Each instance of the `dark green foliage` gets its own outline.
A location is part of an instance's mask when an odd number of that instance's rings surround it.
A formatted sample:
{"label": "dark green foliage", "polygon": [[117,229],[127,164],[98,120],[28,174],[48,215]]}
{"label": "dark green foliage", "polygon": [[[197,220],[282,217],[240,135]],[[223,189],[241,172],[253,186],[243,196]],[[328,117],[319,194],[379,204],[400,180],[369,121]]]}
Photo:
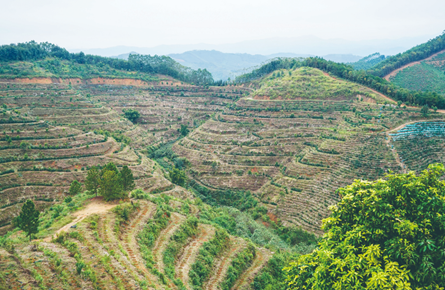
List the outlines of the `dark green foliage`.
{"label": "dark green foliage", "polygon": [[285,284],[286,277],[286,273],[282,270],[292,259],[296,259],[298,255],[287,252],[280,252],[273,255],[267,263],[267,264],[258,274],[254,279],[253,283],[251,283],[251,287],[255,290],[282,290],[286,289],[287,282]]}
{"label": "dark green foliage", "polygon": [[113,162],[110,162],[104,166],[101,170],[101,178],[105,172],[108,171],[112,171],[116,173],[117,174],[119,174],[119,171],[117,167]]}
{"label": "dark green foliage", "polygon": [[180,186],[185,186],[187,182],[187,178],[185,172],[176,168],[173,166],[172,170],[169,170],[169,175],[171,179],[171,182]]}
{"label": "dark green foliage", "polygon": [[249,268],[256,256],[256,251],[254,245],[249,243],[247,247],[238,254],[232,261],[229,267],[225,278],[220,287],[224,290],[230,290],[235,282],[244,271]]}
{"label": "dark green foliage", "polygon": [[252,195],[249,191],[237,191],[228,189],[226,190],[211,190],[201,185],[194,180],[190,180],[190,184],[200,198],[205,202],[214,206],[222,205],[235,207],[241,210],[245,210],[250,208],[254,208],[258,202]]}
{"label": "dark green foliage", "polygon": [[440,51],[445,49],[445,30],[442,34],[432,39],[427,42],[414,47],[402,53],[389,57],[384,61],[381,62],[370,70],[370,73],[377,76],[382,77],[399,68],[407,64],[412,62],[421,60],[426,58]]}
{"label": "dark green foliage", "polygon": [[315,235],[311,233],[307,232],[300,228],[290,226],[288,227],[284,226],[280,223],[278,224],[274,223],[273,225],[274,231],[278,234],[280,238],[288,244],[292,246],[294,246],[301,243],[308,244],[314,244],[318,241]]}
{"label": "dark green foliage", "polygon": [[130,191],[134,189],[135,187],[134,179],[132,171],[128,168],[125,164],[120,172],[120,178],[122,185],[124,191]]}
{"label": "dark green foliage", "polygon": [[76,195],[82,192],[82,184],[76,180],[75,180],[73,181],[72,182],[70,186],[69,193],[71,196]]}
{"label": "dark green foliage", "polygon": [[[76,74],[65,75],[63,70],[57,70],[53,72],[56,75],[70,77],[98,77],[97,71],[95,74],[87,73],[94,68],[111,68],[115,70],[124,71],[135,71],[150,74],[159,74],[168,75],[179,80],[199,85],[212,84],[213,80],[212,76],[206,69],[202,70],[201,69],[195,70],[182,66],[171,58],[166,56],[130,54],[128,60],[104,57],[95,55],[86,55],[82,52],[78,53],[70,53],[65,49],[53,44],[47,43],[40,43],[32,42],[7,45],[0,46],[0,62],[26,61],[35,62],[45,62],[46,65],[42,64],[43,67],[49,66],[57,69],[63,61],[72,65],[75,64],[83,68],[75,70]],[[83,71],[83,74],[79,75],[78,71]]]}
{"label": "dark green foliage", "polygon": [[30,201],[29,198],[24,204],[18,217],[14,220],[14,224],[18,226],[19,228],[25,232],[27,237],[29,236],[30,242],[31,240],[31,235],[34,234],[38,233],[39,219],[40,212],[35,208],[35,206],[31,199]]}
{"label": "dark green foliage", "polygon": [[117,199],[121,199],[126,197],[125,193],[123,191],[122,185],[119,174],[112,170],[106,170],[104,171],[103,172],[102,177],[100,181],[100,186],[99,193],[103,196],[105,201],[109,201]]}
{"label": "dark green foliage", "polygon": [[132,109],[125,109],[123,110],[124,114],[125,118],[126,118],[132,122],[132,123],[136,123],[137,120],[140,116],[140,112],[136,110]]}
{"label": "dark green foliage", "polygon": [[188,135],[189,131],[188,127],[186,126],[188,125],[181,124],[180,131],[181,135],[184,136]]}
{"label": "dark green foliage", "polygon": [[[337,191],[343,198],[333,210],[332,216],[323,221],[323,227],[326,232],[319,244],[319,249],[308,255],[302,256],[287,268],[289,289],[356,289],[440,289],[445,283],[444,253],[445,249],[445,182],[440,179],[445,171],[443,164],[432,164],[417,177],[413,171],[407,174],[391,174],[386,176],[386,180],[371,182],[357,180],[351,185]],[[354,280],[350,279],[353,272]]]}
{"label": "dark green foliage", "polygon": [[380,55],[380,53],[374,53],[359,60],[359,61],[350,64],[356,70],[366,70],[370,69],[375,66],[379,63],[385,60],[385,56],[384,55]]}
{"label": "dark green foliage", "polygon": [[225,230],[216,230],[215,235],[212,240],[203,244],[199,252],[198,256],[189,273],[190,282],[194,289],[202,289],[204,282],[208,279],[213,267],[214,259],[220,256],[223,252],[229,245],[229,236]]}
{"label": "dark green foliage", "polygon": [[85,186],[87,190],[91,193],[96,195],[97,196],[100,185],[100,178],[101,178],[99,170],[98,171],[97,167],[94,166],[88,170],[87,176],[85,182]]}
{"label": "dark green foliage", "polygon": [[246,82],[260,78],[278,69],[291,69],[299,67],[313,67],[328,72],[333,75],[350,81],[355,82],[374,89],[396,100],[412,104],[414,103],[422,105],[435,106],[442,109],[445,108],[445,98],[434,92],[427,92],[411,91],[407,89],[398,87],[398,86],[385,80],[378,76],[373,75],[364,71],[355,71],[350,65],[337,63],[316,57],[311,57],[303,60],[288,58],[279,58],[272,61],[249,73],[240,76],[236,78],[236,82],[241,83]]}
{"label": "dark green foliage", "polygon": [[428,105],[427,107],[426,105],[422,107],[421,110],[422,115],[425,117],[428,115],[429,111]]}

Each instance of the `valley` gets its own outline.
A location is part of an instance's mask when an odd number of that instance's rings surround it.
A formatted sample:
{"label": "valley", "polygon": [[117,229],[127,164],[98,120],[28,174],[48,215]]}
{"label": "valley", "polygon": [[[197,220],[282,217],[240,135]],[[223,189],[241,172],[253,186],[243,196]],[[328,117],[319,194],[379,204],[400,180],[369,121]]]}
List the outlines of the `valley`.
{"label": "valley", "polygon": [[[377,84],[366,86],[370,78],[362,72],[342,75],[330,62],[316,60],[280,60],[229,83],[208,81],[206,72],[173,67],[155,66],[156,57],[133,61],[111,60],[105,66],[62,60],[63,71],[60,75],[54,59],[48,57],[38,61],[4,62],[0,74],[0,229],[0,284],[15,289],[263,289],[286,289],[284,267],[302,255],[312,253],[326,232],[322,225],[332,214],[332,208],[345,201],[340,189],[358,180],[381,181],[390,173],[423,172],[431,163],[443,163],[445,158],[443,145],[445,121],[441,110],[410,106],[376,88]],[[100,170],[112,166],[121,174],[127,167],[134,178],[134,187],[116,200],[110,201],[87,190],[88,175],[94,167]],[[40,213],[39,231],[29,239],[16,226],[16,219],[26,201],[31,199]],[[78,181],[83,188],[79,193],[71,194],[73,185]],[[417,100],[426,99],[425,95],[416,95]],[[442,100],[438,98],[431,101],[441,105]],[[139,68],[132,71],[118,66]]]}

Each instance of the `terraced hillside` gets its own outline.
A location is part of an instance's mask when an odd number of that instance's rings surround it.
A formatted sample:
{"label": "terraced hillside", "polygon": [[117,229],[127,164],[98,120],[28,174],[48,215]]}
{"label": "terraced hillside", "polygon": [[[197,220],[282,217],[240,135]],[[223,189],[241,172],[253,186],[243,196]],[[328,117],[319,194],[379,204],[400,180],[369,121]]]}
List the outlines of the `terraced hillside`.
{"label": "terraced hillside", "polygon": [[[113,160],[118,166],[129,165],[136,172],[137,186],[151,192],[169,192],[179,195],[188,195],[163,176],[173,166],[186,172],[196,193],[207,202],[244,208],[243,201],[250,192],[256,200],[287,225],[299,226],[312,232],[320,233],[320,220],[329,214],[328,206],[336,203],[339,197],[334,190],[358,178],[375,179],[383,176],[388,169],[395,171],[401,170],[400,165],[386,143],[386,131],[408,121],[424,118],[416,109],[399,108],[371,90],[330,76],[314,68],[299,68],[294,70],[280,70],[248,85],[219,87],[195,86],[165,78],[160,81],[130,86],[103,84],[32,84],[4,83],[1,87],[3,106],[2,122],[5,128],[3,136],[1,172],[2,196],[2,225],[8,224],[26,198],[34,196],[42,208],[63,199],[62,195],[74,179],[83,182],[86,170],[93,165],[103,165]],[[140,116],[134,124],[122,116],[127,109],[140,111]],[[183,137],[181,127],[187,127],[188,135]],[[40,195],[31,195],[38,188]],[[231,199],[224,198],[229,194]]]}
{"label": "terraced hillside", "polygon": [[[193,164],[188,172],[195,181],[194,188],[210,200],[217,198],[219,192],[226,190],[234,190],[249,191],[274,214],[284,221],[287,225],[299,226],[312,232],[320,233],[320,221],[329,214],[328,207],[337,202],[340,197],[335,193],[336,189],[349,183],[358,178],[367,179],[376,179],[382,177],[387,170],[400,171],[401,167],[387,144],[385,131],[409,120],[422,119],[419,110],[407,109],[388,104],[384,105],[385,100],[378,95],[366,90],[356,92],[349,97],[339,94],[338,98],[326,98],[323,94],[315,93],[310,98],[300,97],[299,90],[305,94],[313,88],[321,78],[328,78],[315,69],[307,69],[314,72],[306,75],[306,87],[290,82],[289,71],[276,72],[285,79],[269,82],[267,77],[259,83],[260,88],[205,123],[173,146],[173,150],[180,156],[185,156]],[[327,86],[329,92],[329,86],[340,88],[343,81],[332,80]],[[294,85],[294,91],[287,90],[286,82]],[[272,98],[274,94],[287,94],[287,98],[281,97]],[[277,83],[285,84],[280,87]]]}
{"label": "terraced hillside", "polygon": [[412,90],[431,91],[439,93],[443,95],[445,94],[445,51],[441,52],[422,61],[413,63],[388,75],[387,79],[399,86],[405,88]]}
{"label": "terraced hillside", "polygon": [[[28,243],[20,232],[9,233],[7,241],[2,240],[2,248],[0,252],[0,286],[10,289],[196,289],[249,289],[254,277],[264,266],[272,255],[271,251],[254,244],[249,240],[229,235],[220,225],[205,218],[209,214],[218,214],[212,208],[196,200],[178,199],[165,195],[151,195],[138,190],[133,196],[139,198],[125,203],[115,204],[111,210],[99,212],[92,209],[100,207],[103,203],[100,199],[88,200],[84,193],[76,196],[70,205],[62,203],[63,212],[76,214],[75,209],[83,204],[87,217],[72,227],[55,235],[45,238],[45,234],[38,234],[41,239]],[[52,208],[44,211],[42,219],[46,221],[51,219],[56,209]],[[242,288],[235,285],[244,285]]]}
{"label": "terraced hillside", "polygon": [[[417,108],[401,107],[374,91],[312,68],[297,68],[276,71],[259,80],[236,86],[197,86],[160,76],[157,81],[129,83],[104,78],[102,83],[82,81],[78,82],[36,83],[32,78],[1,83],[0,140],[0,223],[2,232],[12,229],[10,220],[18,214],[25,199],[32,199],[43,214],[37,242],[29,242],[17,229],[0,239],[0,282],[16,288],[89,289],[264,289],[267,285],[277,288],[283,280],[281,269],[295,253],[307,252],[312,249],[315,238],[302,230],[321,235],[321,220],[329,215],[328,207],[341,199],[335,190],[358,178],[371,180],[383,177],[387,170],[398,172],[408,169],[421,170],[429,161],[442,160],[440,136],[390,141],[390,131],[407,123],[429,120],[442,121],[442,115],[434,112],[423,113]],[[64,199],[73,179],[84,183],[87,170],[94,165],[104,166],[111,161],[119,167],[126,165],[133,171],[137,190],[121,204],[107,204],[86,194],[75,195],[72,202]],[[139,112],[139,117],[131,121],[124,116],[130,110]],[[410,151],[404,142],[418,142],[418,151]]]}
{"label": "terraced hillside", "polygon": [[400,161],[406,172],[407,171],[414,171],[419,173],[427,168],[429,164],[436,163],[443,163],[445,160],[444,140],[445,136],[445,123],[441,120],[422,122],[414,122],[406,125],[399,129],[389,133],[391,147],[399,156]]}

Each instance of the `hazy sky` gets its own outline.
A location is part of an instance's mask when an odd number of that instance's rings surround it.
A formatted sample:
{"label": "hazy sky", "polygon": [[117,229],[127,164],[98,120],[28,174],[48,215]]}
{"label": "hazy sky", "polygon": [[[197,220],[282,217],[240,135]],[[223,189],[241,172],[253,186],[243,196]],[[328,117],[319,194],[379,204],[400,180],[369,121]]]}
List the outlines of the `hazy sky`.
{"label": "hazy sky", "polygon": [[201,0],[125,0],[0,0],[0,44],[5,44],[35,40],[39,42],[48,41],[67,48],[91,48],[121,45],[147,47],[165,44],[182,44],[205,43],[218,44],[276,37],[294,37],[306,35],[312,35],[324,38],[341,38],[351,40],[394,38],[428,35],[439,35],[445,28],[445,0],[439,0],[303,0],[227,0],[223,1]]}

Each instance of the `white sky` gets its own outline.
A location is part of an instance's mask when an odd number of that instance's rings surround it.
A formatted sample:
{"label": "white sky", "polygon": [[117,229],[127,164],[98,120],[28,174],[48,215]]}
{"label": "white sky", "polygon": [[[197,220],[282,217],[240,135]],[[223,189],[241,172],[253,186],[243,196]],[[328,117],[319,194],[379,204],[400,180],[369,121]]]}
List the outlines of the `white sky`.
{"label": "white sky", "polygon": [[440,34],[445,28],[445,0],[303,0],[227,0],[223,1],[207,0],[125,0],[0,0],[0,44],[23,42],[31,40],[51,42],[67,48],[88,48],[107,47],[119,45],[150,47],[163,44],[186,44],[203,43],[218,44],[276,37],[294,37],[306,35],[313,35],[324,39],[337,38],[352,40],[375,39],[397,39],[397,38]]}

